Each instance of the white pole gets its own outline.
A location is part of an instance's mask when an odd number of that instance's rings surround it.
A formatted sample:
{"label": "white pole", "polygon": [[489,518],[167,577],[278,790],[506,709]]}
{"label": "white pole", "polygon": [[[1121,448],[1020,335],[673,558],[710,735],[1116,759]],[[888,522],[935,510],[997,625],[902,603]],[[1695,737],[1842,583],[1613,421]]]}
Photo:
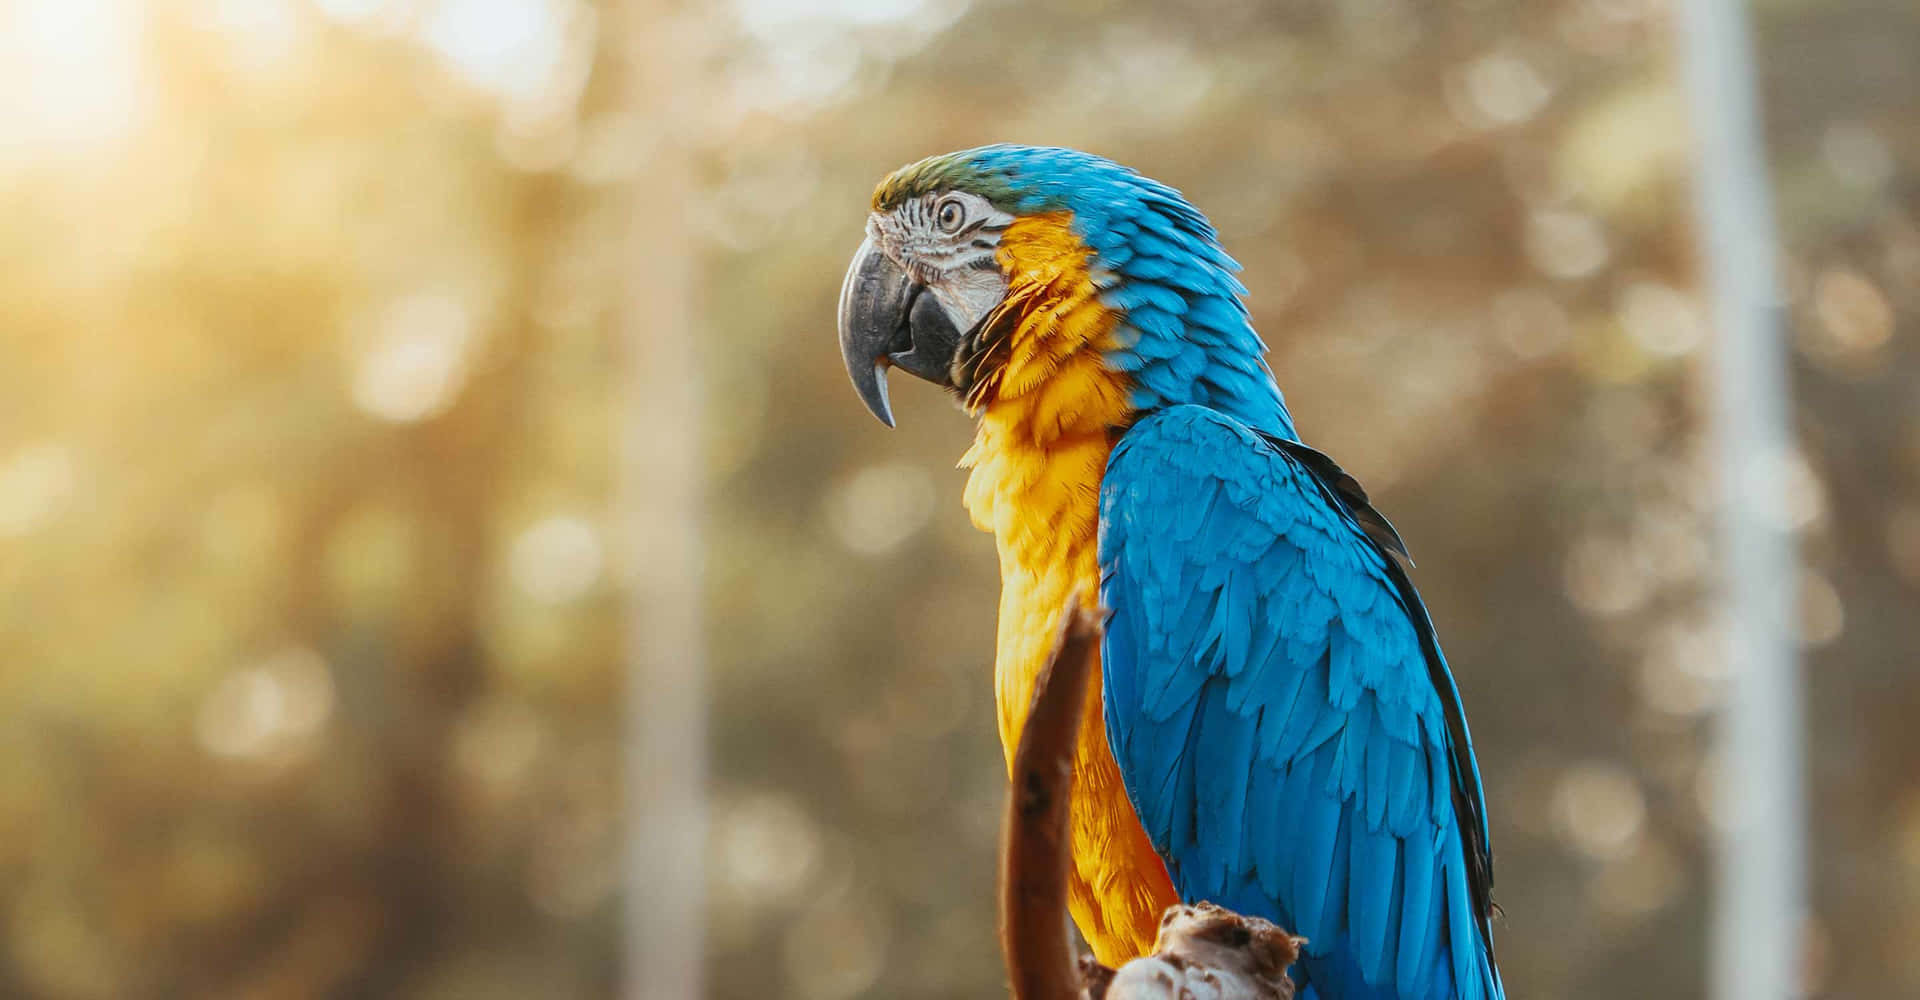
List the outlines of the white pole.
{"label": "white pole", "polygon": [[629,106],[658,130],[659,140],[629,185],[622,341],[624,364],[618,517],[629,585],[625,807],[630,827],[624,877],[624,996],[629,1000],[695,1000],[703,995],[706,808],[706,716],[701,605],[702,521],[701,383],[694,328],[694,247],[686,208],[693,185],[688,145],[697,102],[697,59],[682,5],[652,0],[632,0],[616,6],[616,35],[630,80]]}
{"label": "white pole", "polygon": [[1697,151],[1694,162],[1698,223],[1716,330],[1712,367],[1712,414],[1720,492],[1721,595],[1732,681],[1719,732],[1718,838],[1710,984],[1715,1000],[1783,1000],[1801,995],[1800,924],[1804,914],[1802,748],[1797,649],[1797,562],[1790,526],[1781,509],[1791,444],[1786,363],[1774,260],[1776,239],[1759,117],[1749,24],[1741,0],[1680,0],[1678,25]]}

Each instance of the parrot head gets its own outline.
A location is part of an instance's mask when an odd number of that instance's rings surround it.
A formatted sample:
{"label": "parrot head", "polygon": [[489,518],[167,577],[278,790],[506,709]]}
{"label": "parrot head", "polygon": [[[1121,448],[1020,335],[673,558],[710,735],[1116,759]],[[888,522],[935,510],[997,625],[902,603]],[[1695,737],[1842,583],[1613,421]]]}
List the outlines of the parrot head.
{"label": "parrot head", "polygon": [[885,377],[892,366],[926,380],[956,390],[961,385],[953,370],[965,334],[975,333],[1006,295],[1009,281],[994,258],[1000,237],[1013,217],[980,194],[953,187],[895,198],[884,208],[878,200],[868,220],[866,237],[854,257],[844,281],[837,315],[842,354],[859,395],[876,417],[891,427],[893,422]]}
{"label": "parrot head", "polygon": [[876,189],[862,242],[844,278],[837,314],[842,357],[860,398],[881,422],[893,426],[886,376],[893,367],[956,392],[970,409],[990,402],[1007,367],[1025,367],[1012,382],[1024,386],[1063,366],[1068,348],[1021,342],[1049,339],[1063,325],[1099,326],[1084,338],[1106,369],[1126,380],[1130,410],[1197,401],[1231,412],[1256,427],[1291,436],[1292,428],[1248,317],[1236,264],[1219,245],[1213,225],[1176,190],[1099,156],[1063,148],[993,145],[931,157],[893,171]]}

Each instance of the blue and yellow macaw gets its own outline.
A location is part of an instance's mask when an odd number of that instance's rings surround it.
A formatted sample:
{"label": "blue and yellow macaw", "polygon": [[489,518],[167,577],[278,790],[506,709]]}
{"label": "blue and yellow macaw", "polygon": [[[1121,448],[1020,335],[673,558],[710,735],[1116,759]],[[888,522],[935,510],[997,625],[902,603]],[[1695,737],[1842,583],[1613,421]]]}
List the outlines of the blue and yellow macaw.
{"label": "blue and yellow macaw", "polygon": [[1503,997],[1491,940],[1491,868],[1485,802],[1461,701],[1394,532],[1351,475],[1300,442],[1241,298],[1246,293],[1208,220],[1174,189],[1097,156],[1065,149],[996,145],[929,158],[896,171],[876,188],[863,242],[845,278],[838,317],[842,355],[862,400],[891,427],[885,374],[891,366],[952,389],[979,421],[964,501],[976,525],[996,535],[1002,580],[995,677],[999,730],[1009,760],[1063,607],[1074,594],[1096,590],[1112,614],[1102,649],[1103,676],[1082,730],[1073,785],[1070,910],[1099,959],[1111,966],[1150,951],[1162,909],[1203,899],[1271,920],[1309,939],[1295,973],[1305,996],[1331,1000],[1443,1000]]}

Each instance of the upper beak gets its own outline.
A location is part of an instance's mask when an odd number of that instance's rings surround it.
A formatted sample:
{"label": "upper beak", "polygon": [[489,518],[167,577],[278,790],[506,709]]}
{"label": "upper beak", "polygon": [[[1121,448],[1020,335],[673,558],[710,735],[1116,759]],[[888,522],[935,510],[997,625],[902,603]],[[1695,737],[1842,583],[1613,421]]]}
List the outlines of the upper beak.
{"label": "upper beak", "polygon": [[869,235],[854,256],[844,282],[838,309],[839,338],[844,362],[858,394],[871,412],[888,427],[894,426],[888,394],[886,368],[896,366],[934,383],[951,387],[950,367],[961,335],[937,299],[886,254]]}

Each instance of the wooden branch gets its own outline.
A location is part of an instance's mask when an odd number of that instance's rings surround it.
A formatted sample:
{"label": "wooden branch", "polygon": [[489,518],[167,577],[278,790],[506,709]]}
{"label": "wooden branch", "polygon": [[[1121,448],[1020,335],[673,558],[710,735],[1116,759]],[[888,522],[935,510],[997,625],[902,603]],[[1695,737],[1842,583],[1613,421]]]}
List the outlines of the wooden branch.
{"label": "wooden branch", "polygon": [[1084,609],[1075,597],[1065,610],[1055,650],[1036,680],[1032,703],[1014,759],[1000,851],[1000,939],[1015,1000],[1292,1000],[1295,988],[1286,973],[1303,942],[1263,919],[1245,917],[1209,903],[1170,907],[1163,916],[1153,955],[1133,960],[1115,972],[1085,957],[1077,960],[1067,929],[1066,892],[1070,860],[1067,836],[1073,755],[1105,611]]}
{"label": "wooden branch", "polygon": [[1061,633],[1051,657],[1036,679],[1033,700],[1014,758],[1000,853],[1001,940],[1014,998],[1018,1000],[1074,1000],[1084,995],[1067,928],[1066,892],[1069,862],[1067,831],[1073,756],[1094,656],[1099,646],[1103,613],[1083,608],[1076,596],[1063,612]]}

